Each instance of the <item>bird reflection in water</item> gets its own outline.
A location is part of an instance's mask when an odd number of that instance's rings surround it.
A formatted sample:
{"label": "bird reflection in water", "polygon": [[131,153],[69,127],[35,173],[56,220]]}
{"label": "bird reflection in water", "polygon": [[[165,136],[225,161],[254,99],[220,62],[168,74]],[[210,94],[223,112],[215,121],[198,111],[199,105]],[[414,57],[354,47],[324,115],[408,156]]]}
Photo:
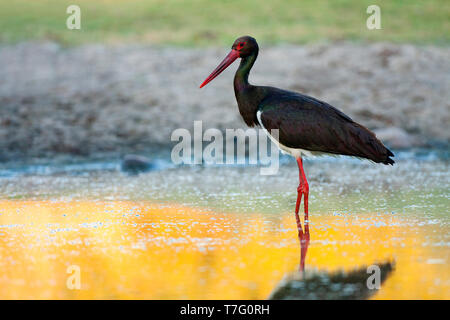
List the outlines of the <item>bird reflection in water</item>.
{"label": "bird reflection in water", "polygon": [[[298,272],[287,274],[284,278],[270,294],[269,299],[281,300],[342,299],[368,299],[378,290],[370,289],[367,284],[367,280],[370,275],[367,271],[367,266],[357,267],[353,270],[348,272],[340,271],[335,272],[311,270],[305,271],[305,262],[310,240],[309,222],[306,208],[305,213],[305,217],[304,230],[302,227],[298,212],[298,204],[295,215],[296,218],[300,248],[300,259]],[[380,270],[380,280],[382,284],[394,269],[394,262],[388,261],[376,264]]]}
{"label": "bird reflection in water", "polygon": [[309,224],[307,210],[305,207],[305,219],[304,226],[305,224],[305,229],[303,230],[298,212],[298,205],[295,214],[297,226],[299,243],[300,243],[300,257],[299,270],[302,274],[303,273],[305,268],[305,263],[307,252],[309,246],[310,240]]}

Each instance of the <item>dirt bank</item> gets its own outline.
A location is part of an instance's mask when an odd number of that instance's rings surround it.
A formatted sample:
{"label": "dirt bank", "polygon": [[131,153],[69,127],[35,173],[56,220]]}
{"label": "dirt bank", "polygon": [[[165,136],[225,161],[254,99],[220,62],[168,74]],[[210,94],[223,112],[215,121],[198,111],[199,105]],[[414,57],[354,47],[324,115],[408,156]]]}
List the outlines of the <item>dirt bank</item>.
{"label": "dirt bank", "polygon": [[[204,120],[203,128],[213,127],[221,129],[245,127],[237,110],[232,87],[233,73],[236,67],[231,67],[211,84],[201,90],[197,87],[227,53],[227,48],[208,49],[160,48],[136,45],[109,46],[93,45],[66,49],[49,42],[43,43],[27,43],[0,47],[0,160],[4,161],[16,158],[49,157],[60,154],[88,157],[98,154],[120,155],[131,152],[148,152],[153,146],[171,145],[170,136],[173,130],[180,127],[192,129],[194,120]],[[299,91],[329,102],[370,128],[377,130],[380,137],[393,147],[425,146],[437,144],[448,145],[450,138],[448,127],[450,116],[450,49],[446,48],[383,44],[361,45],[341,43],[324,45],[263,48],[250,78],[253,83],[271,85]]]}

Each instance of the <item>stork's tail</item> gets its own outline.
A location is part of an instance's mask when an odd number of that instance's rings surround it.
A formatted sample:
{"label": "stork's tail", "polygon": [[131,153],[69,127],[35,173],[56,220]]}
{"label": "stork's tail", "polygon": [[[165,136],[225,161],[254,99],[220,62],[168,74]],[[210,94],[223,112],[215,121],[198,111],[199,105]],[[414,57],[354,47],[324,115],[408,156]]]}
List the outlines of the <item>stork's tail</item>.
{"label": "stork's tail", "polygon": [[390,150],[386,148],[387,155],[385,160],[382,163],[386,165],[392,165],[396,162],[394,160],[389,157],[394,157],[394,155]]}

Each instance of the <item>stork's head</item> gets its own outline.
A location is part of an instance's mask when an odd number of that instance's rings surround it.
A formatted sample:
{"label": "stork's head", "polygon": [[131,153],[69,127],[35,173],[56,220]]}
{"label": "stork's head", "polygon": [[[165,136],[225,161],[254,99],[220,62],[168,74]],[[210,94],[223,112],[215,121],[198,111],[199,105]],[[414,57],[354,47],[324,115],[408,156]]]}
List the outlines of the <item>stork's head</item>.
{"label": "stork's head", "polygon": [[216,77],[222,72],[238,58],[244,58],[249,56],[258,51],[258,45],[256,41],[253,37],[247,36],[242,36],[235,40],[233,44],[230,52],[214,71],[213,71],[200,86],[201,88],[211,81]]}

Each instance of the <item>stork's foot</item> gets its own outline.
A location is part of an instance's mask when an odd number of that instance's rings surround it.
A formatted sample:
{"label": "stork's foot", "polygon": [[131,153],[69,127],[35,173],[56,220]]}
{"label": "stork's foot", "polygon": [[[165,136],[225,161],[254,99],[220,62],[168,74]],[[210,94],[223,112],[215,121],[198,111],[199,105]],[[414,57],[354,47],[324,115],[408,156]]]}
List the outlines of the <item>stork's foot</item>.
{"label": "stork's foot", "polygon": [[300,184],[297,189],[298,194],[309,194],[309,187],[308,185],[304,185]]}
{"label": "stork's foot", "polygon": [[309,223],[308,218],[308,204],[309,188],[308,184],[300,184],[297,189],[298,194],[297,199],[295,213],[298,214],[301,202],[302,197],[303,195],[304,201],[304,212],[305,218],[304,216],[305,221],[305,225]]}
{"label": "stork's foot", "polygon": [[306,198],[308,197],[309,193],[309,186],[306,184],[300,184],[297,189],[298,197],[299,198],[301,199],[302,195]]}

